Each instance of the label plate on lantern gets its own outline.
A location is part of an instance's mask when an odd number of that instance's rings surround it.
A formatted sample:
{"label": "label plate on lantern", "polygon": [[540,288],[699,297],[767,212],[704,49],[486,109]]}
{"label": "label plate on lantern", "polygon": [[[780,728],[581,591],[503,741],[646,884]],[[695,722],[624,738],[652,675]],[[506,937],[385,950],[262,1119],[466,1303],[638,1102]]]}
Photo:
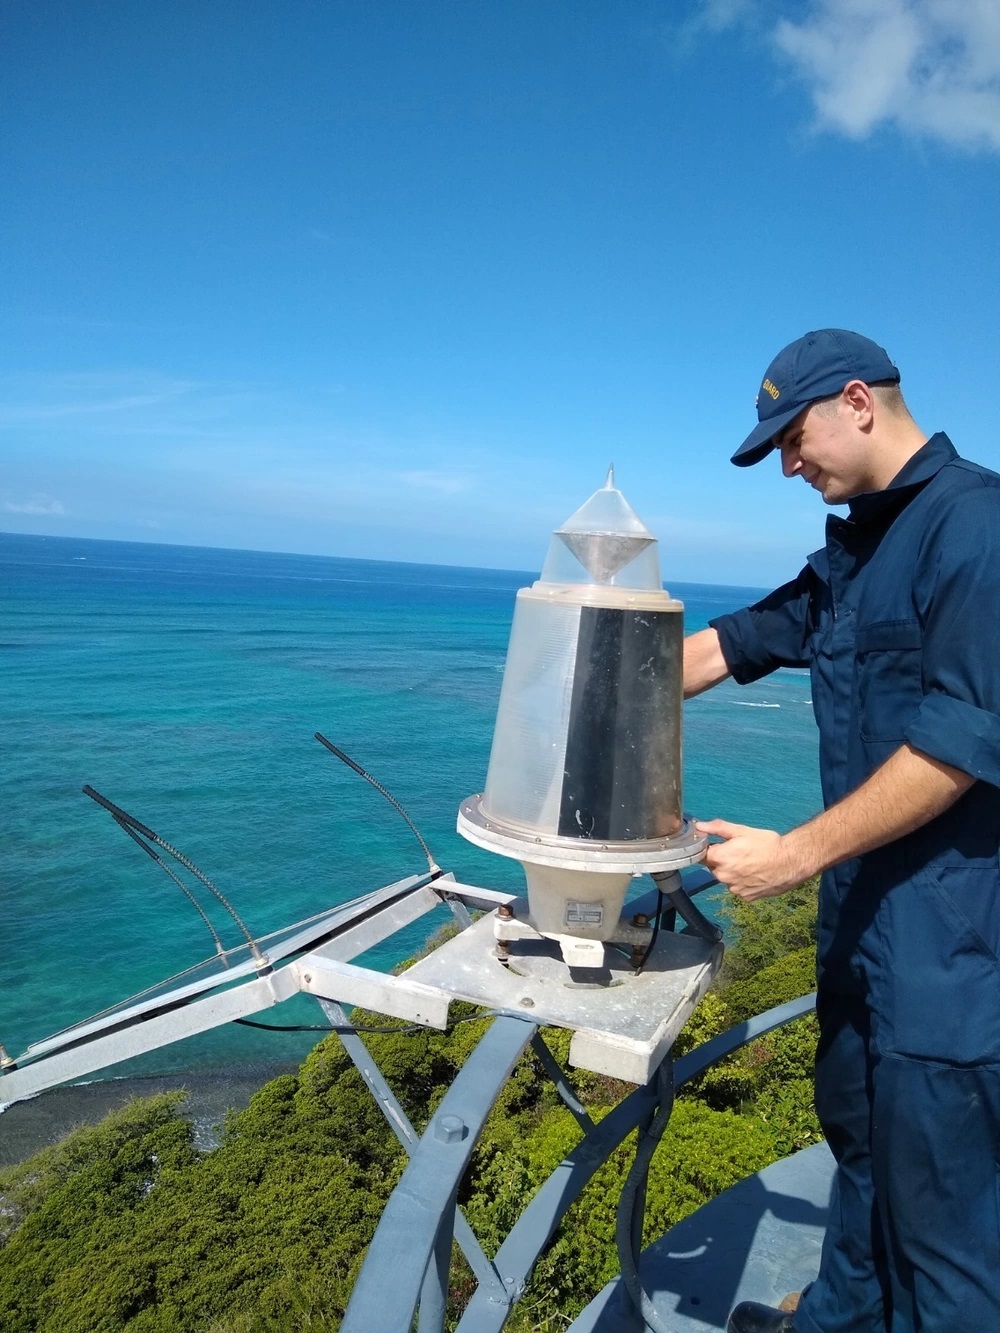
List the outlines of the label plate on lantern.
{"label": "label plate on lantern", "polygon": [[604,909],[601,903],[577,901],[567,901],[564,920],[567,926],[578,926],[583,925],[597,927],[603,925]]}

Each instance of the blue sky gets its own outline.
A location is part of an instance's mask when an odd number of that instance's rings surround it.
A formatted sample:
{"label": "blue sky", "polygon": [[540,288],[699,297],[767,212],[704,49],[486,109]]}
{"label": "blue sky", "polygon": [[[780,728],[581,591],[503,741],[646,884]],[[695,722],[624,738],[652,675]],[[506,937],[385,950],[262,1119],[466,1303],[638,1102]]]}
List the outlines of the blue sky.
{"label": "blue sky", "polygon": [[629,500],[660,538],[664,579],[765,585],[791,576],[821,538],[825,510],[812,490],[781,478],[775,459],[738,471],[727,458],[753,424],[756,387],[773,353],[810,327],[856,327],[884,344],[899,365],[913,413],[926,430],[947,429],[963,454],[999,468],[1000,9],[993,0],[366,0],[172,0],[159,4],[34,1],[0,10],[0,450],[0,526],[3,530],[538,569],[551,531],[601,482],[610,460]]}

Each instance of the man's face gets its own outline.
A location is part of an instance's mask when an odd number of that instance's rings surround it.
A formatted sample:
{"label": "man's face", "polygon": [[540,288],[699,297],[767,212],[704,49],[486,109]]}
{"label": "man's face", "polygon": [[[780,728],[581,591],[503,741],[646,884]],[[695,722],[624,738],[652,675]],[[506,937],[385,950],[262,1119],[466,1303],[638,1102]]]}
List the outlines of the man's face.
{"label": "man's face", "polygon": [[831,402],[811,405],[792,421],[775,441],[780,453],[783,473],[787,477],[799,476],[820,493],[826,505],[840,504],[861,493],[878,488],[872,477],[870,440],[856,426],[854,413],[845,401],[838,399]]}

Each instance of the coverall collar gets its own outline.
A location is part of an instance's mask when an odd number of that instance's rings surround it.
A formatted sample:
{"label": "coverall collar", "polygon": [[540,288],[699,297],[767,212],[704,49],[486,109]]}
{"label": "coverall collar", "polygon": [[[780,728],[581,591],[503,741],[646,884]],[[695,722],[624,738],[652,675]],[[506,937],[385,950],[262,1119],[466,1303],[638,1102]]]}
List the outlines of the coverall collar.
{"label": "coverall collar", "polygon": [[850,519],[856,523],[866,523],[874,519],[890,506],[911,497],[907,493],[922,487],[948,463],[959,456],[946,433],[938,432],[930,437],[927,441],[907,462],[884,490],[859,494],[849,501]]}

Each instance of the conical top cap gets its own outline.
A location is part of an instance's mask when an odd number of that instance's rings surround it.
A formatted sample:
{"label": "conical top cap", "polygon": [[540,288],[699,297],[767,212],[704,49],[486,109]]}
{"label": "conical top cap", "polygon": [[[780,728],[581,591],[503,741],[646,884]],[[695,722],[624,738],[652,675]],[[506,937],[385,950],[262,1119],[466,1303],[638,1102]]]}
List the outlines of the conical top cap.
{"label": "conical top cap", "polygon": [[[580,575],[571,578],[564,559],[559,558],[559,546],[568,550],[594,583],[607,584],[646,549],[655,545],[655,539],[616,486],[613,465],[608,471],[606,481],[555,533],[542,576],[542,581],[577,582]],[[660,587],[655,552],[651,552],[653,577],[646,568],[636,571],[638,581],[627,585],[638,587]]]}

